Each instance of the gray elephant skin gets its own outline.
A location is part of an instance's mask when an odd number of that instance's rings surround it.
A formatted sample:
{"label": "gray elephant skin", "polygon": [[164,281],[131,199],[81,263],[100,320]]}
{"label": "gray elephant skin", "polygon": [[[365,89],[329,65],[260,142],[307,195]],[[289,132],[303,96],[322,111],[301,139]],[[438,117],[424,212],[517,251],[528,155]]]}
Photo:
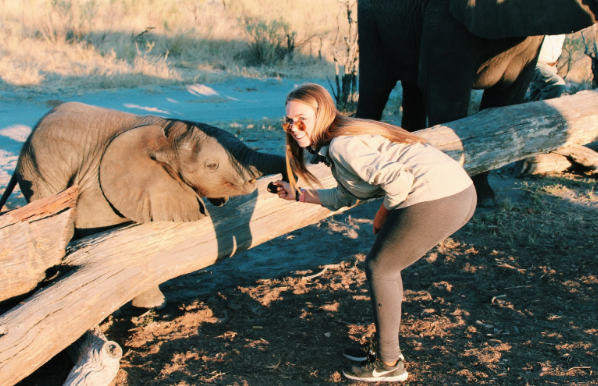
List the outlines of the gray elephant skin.
{"label": "gray elephant skin", "polygon": [[[216,205],[222,204],[231,196],[249,194],[257,188],[256,178],[270,174],[285,173],[286,165],[284,156],[260,153],[249,148],[233,135],[223,130],[205,124],[148,116],[141,116],[73,102],[57,106],[38,122],[21,150],[15,172],[0,202],[0,208],[5,203],[17,180],[25,199],[30,202],[58,193],[74,185],[80,186],[76,210],[75,236],[82,237],[131,220],[140,223],[155,221],[196,221],[208,214],[201,197],[206,197]],[[164,303],[164,298],[157,287],[135,300],[133,304],[142,307],[153,307]]]}
{"label": "gray elephant skin", "polygon": [[[406,0],[401,2],[377,0],[359,0],[358,5],[358,24],[360,59],[359,99],[356,116],[379,120],[392,89],[400,80],[403,88],[403,109],[402,128],[412,131],[466,117],[472,89],[484,89],[480,109],[505,106],[523,102],[526,91],[531,80],[544,35],[570,33],[595,24],[598,5],[597,0]],[[494,195],[485,173],[474,177],[481,207],[494,205]]]}

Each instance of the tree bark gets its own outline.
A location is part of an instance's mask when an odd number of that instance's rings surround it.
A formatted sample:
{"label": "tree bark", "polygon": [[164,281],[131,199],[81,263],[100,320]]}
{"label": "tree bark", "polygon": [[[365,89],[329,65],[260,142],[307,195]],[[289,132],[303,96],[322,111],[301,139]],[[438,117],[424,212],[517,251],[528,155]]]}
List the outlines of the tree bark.
{"label": "tree bark", "polygon": [[65,254],[65,247],[71,239],[74,231],[75,207],[79,189],[75,186],[57,195],[37,201],[5,214],[0,217],[0,268],[0,302],[22,295],[34,289],[40,282],[46,278],[46,270],[60,263]]}
{"label": "tree bark", "polygon": [[[169,279],[204,268],[232,255],[297,229],[320,221],[333,213],[319,206],[283,200],[267,192],[266,185],[278,177],[273,176],[260,179],[257,193],[231,199],[224,207],[210,209],[210,217],[191,223],[153,223],[129,226],[89,237],[70,244],[63,263],[73,268],[71,273],[40,291],[20,305],[0,317],[0,331],[4,330],[4,335],[0,336],[0,385],[10,385],[22,379],[138,294]],[[420,131],[430,143],[465,163],[464,167],[472,175],[497,168],[514,161],[563,147],[581,145],[598,139],[598,92],[583,92],[573,96],[497,109],[488,109],[468,118]],[[309,168],[320,179],[322,189],[337,186],[328,168],[320,164]]]}

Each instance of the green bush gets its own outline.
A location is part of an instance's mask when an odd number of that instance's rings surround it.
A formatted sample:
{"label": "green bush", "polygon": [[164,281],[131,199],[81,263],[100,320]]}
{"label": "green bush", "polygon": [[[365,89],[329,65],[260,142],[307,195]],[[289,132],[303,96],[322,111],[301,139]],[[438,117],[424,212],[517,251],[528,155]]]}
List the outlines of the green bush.
{"label": "green bush", "polygon": [[289,24],[281,18],[270,21],[266,21],[253,18],[244,18],[245,30],[250,39],[249,47],[243,54],[248,65],[263,65],[270,66],[279,64],[284,61],[292,58],[295,50],[295,40],[296,32],[290,30]]}

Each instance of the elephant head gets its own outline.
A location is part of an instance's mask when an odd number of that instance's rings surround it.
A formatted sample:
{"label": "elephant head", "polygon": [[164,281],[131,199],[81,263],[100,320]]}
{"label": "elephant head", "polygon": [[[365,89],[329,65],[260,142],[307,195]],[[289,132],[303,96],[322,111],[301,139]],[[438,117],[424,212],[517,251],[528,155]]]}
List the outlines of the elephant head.
{"label": "elephant head", "polygon": [[206,209],[200,197],[207,197],[214,204],[221,205],[231,196],[247,194],[257,189],[256,179],[267,174],[281,173],[285,168],[285,157],[260,153],[249,148],[228,132],[206,125],[189,122],[172,120],[165,127],[161,125],[149,125],[136,127],[117,136],[111,141],[103,155],[100,166],[99,179],[102,192],[111,205],[123,216],[140,223],[152,221],[195,221],[206,215]]}
{"label": "elephant head", "polygon": [[566,34],[581,30],[596,23],[598,12],[598,3],[594,0],[450,0],[450,14],[464,25],[469,32],[479,37],[490,39],[499,39],[513,37]]}

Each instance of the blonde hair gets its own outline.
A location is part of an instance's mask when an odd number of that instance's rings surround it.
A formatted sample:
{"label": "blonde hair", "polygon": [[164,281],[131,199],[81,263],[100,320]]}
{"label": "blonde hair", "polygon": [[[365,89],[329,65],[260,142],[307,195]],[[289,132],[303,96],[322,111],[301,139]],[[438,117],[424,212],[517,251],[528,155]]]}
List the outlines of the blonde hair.
{"label": "blonde hair", "polygon": [[[393,142],[413,144],[426,142],[424,139],[401,128],[393,125],[373,120],[347,117],[337,110],[334,102],[331,96],[325,88],[317,84],[311,83],[306,83],[292,90],[287,96],[285,106],[291,101],[298,101],[313,108],[316,114],[315,124],[311,134],[311,145],[312,149],[318,149],[322,146],[327,145],[336,137],[342,136],[370,134],[383,136]],[[304,157],[304,149],[300,147],[290,133],[286,133],[286,151],[287,171],[292,189],[296,189],[296,181],[294,177],[294,173],[310,184],[318,182],[317,178],[306,168]]]}

